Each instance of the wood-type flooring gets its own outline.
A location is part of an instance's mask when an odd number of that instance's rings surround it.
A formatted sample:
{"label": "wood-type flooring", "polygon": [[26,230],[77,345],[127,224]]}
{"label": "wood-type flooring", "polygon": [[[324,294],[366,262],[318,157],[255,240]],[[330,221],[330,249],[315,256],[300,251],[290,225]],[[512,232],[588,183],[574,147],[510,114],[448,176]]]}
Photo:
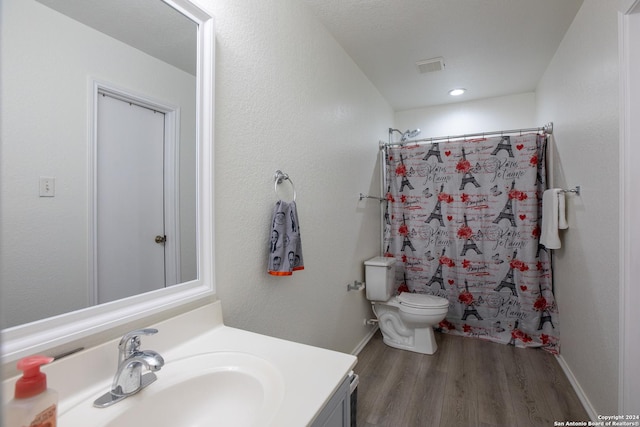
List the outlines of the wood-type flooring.
{"label": "wood-type flooring", "polygon": [[379,330],[360,353],[355,370],[360,379],[357,394],[357,427],[381,426],[396,427],[490,427],[531,427],[554,426],[554,422],[589,421],[588,415],[554,356],[539,349],[523,349],[476,339],[436,333],[438,351],[433,355],[425,355],[385,346]]}

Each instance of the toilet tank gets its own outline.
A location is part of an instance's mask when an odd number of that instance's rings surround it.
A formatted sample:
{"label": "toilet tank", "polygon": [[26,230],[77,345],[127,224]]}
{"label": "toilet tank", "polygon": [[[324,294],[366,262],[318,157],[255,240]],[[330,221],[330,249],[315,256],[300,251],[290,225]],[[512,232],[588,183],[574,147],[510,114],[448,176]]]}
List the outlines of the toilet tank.
{"label": "toilet tank", "polygon": [[365,268],[366,296],[368,300],[375,301],[387,301],[393,294],[395,271],[395,258],[385,257],[375,257],[364,262]]}

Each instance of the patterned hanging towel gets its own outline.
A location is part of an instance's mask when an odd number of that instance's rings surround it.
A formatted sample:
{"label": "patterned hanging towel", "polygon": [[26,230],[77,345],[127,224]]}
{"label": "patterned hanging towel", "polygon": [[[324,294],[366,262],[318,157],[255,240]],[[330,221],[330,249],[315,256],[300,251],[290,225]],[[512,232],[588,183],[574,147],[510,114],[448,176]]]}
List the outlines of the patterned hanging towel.
{"label": "patterned hanging towel", "polygon": [[295,271],[304,269],[301,240],[300,235],[300,229],[295,201],[287,202],[281,200],[276,203],[273,212],[273,216],[271,226],[271,232],[269,246],[269,254],[268,273],[277,276],[290,276]]}

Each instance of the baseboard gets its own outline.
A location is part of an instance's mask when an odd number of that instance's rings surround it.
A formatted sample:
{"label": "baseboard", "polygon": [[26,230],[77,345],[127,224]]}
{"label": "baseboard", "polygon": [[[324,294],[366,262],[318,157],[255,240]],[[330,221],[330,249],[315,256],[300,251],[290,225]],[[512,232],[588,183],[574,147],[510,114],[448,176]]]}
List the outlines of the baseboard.
{"label": "baseboard", "polygon": [[579,384],[568,365],[564,359],[561,355],[556,355],[556,359],[566,376],[573,388],[586,411],[593,422],[598,421],[598,414],[590,402],[586,395],[584,391]]}
{"label": "baseboard", "polygon": [[351,353],[352,355],[356,355],[357,356],[371,339],[373,336],[377,331],[379,329],[377,325],[361,340],[361,341]]}

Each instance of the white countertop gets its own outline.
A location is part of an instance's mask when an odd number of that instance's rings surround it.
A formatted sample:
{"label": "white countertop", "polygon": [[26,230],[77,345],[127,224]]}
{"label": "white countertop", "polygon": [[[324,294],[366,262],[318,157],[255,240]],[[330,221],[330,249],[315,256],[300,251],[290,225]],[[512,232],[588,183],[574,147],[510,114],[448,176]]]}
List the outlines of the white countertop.
{"label": "white countertop", "polygon": [[[357,362],[355,356],[279,339],[225,326],[222,322],[220,301],[216,302],[151,326],[159,330],[159,334],[142,337],[142,349],[158,351],[164,358],[166,363],[200,353],[227,351],[250,353],[268,361],[281,372],[284,382],[284,394],[281,405],[275,416],[268,425],[283,427],[298,427],[310,424]],[[60,393],[58,427],[75,427],[76,423],[69,420],[74,417],[64,416],[77,405],[86,405],[109,389],[117,364],[117,345],[119,340],[115,340],[75,354],[46,366],[42,370],[47,374],[49,386]],[[16,377],[4,382],[3,387],[5,401],[12,396]],[[103,414],[99,411],[117,410],[119,403],[110,408],[92,409],[98,419]],[[156,373],[158,377],[157,383],[162,382],[162,369]],[[137,395],[144,399],[144,389]]]}

